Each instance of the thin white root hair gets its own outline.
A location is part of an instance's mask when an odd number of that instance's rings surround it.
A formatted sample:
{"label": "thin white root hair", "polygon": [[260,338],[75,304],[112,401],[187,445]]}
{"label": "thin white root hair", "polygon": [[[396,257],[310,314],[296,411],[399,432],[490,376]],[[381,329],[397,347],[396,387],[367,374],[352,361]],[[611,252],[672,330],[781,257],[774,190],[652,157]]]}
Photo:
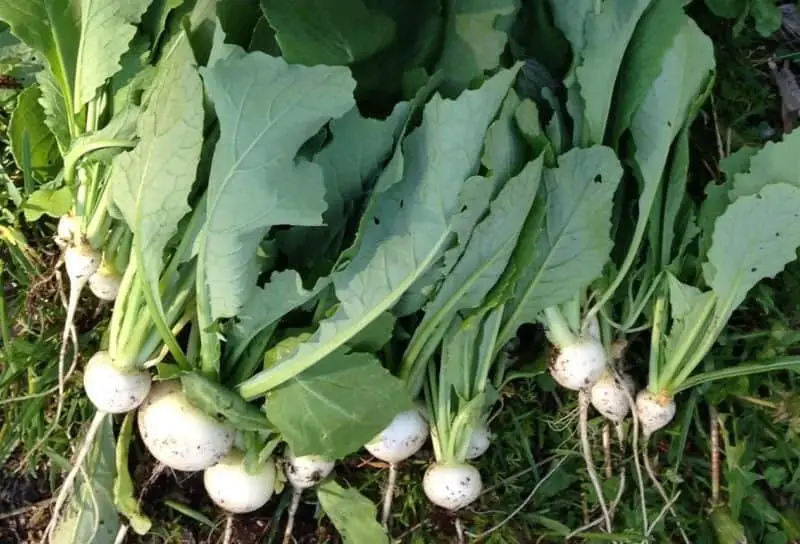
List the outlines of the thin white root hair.
{"label": "thin white root hair", "polygon": [[82,469],[82,465],[85,459],[92,449],[95,437],[107,415],[105,412],[97,411],[91,422],[81,448],[78,452],[73,467],[68,474],[62,484],[56,499],[51,518],[45,530],[45,541],[52,541],[52,534],[59,521],[61,511],[72,488],[77,475]]}
{"label": "thin white root hair", "polygon": [[[17,397],[8,401],[21,401],[39,397],[46,396],[57,391],[58,395],[57,403],[55,413],[51,422],[47,430],[30,450],[26,456],[26,460],[45,443],[57,426],[62,412],[63,412],[65,383],[71,376],[76,368],[78,360],[78,342],[77,333],[74,323],[68,322],[69,326],[65,326],[64,333],[69,335],[62,337],[61,352],[59,360],[58,377],[58,382],[56,386],[46,391],[22,397]],[[68,311],[69,307],[69,302],[64,292],[62,275],[57,267],[55,273],[59,289],[58,289],[63,307]],[[69,368],[65,374],[63,371],[63,366],[65,355],[62,358],[61,354],[65,354],[67,340],[70,340],[73,346],[73,357]]]}
{"label": "thin white root hair", "polygon": [[[652,533],[652,532],[658,524],[665,516],[668,511],[673,511],[672,507],[681,494],[679,490],[673,497],[673,498],[666,502],[651,526],[649,531],[645,536],[647,539]],[[686,539],[686,535],[682,535],[685,539]]]}
{"label": "thin white root hair", "polygon": [[225,528],[222,540],[222,544],[231,544],[232,540],[233,530],[233,523],[234,515],[229,513],[226,517],[226,521]]}
{"label": "thin white root hair", "polygon": [[292,535],[294,523],[297,511],[298,510],[302,494],[302,489],[294,489],[293,492],[291,504],[289,510],[287,522],[284,533],[283,544],[291,544],[293,539]]}
{"label": "thin white root hair", "polygon": [[391,512],[391,510],[398,472],[396,463],[390,463],[388,480],[383,499],[381,521],[382,526],[388,530],[388,523]]}
{"label": "thin white root hair", "polygon": [[611,441],[610,422],[606,421],[603,426],[602,441],[604,456],[604,464],[605,478],[610,479],[613,475],[613,470],[611,452]]}
{"label": "thin white root hair", "polygon": [[462,522],[460,518],[461,517],[457,517],[455,521],[455,527],[457,535],[457,540],[458,544],[465,544],[465,536]]}
{"label": "thin white root hair", "polygon": [[[619,488],[615,497],[611,504],[610,511],[612,518],[622,498],[626,485],[626,476],[624,470],[620,472],[620,483]],[[598,518],[574,530],[565,537],[565,540],[568,540],[603,523],[605,518],[599,516]]]}
{"label": "thin white root hair", "polygon": [[588,412],[590,403],[590,399],[588,390],[584,389],[579,392],[579,429],[582,451],[588,475],[596,494],[602,513],[605,524],[606,531],[612,533],[612,526],[611,517],[603,495],[602,488],[592,457],[591,445],[589,441],[588,424]]}
{"label": "thin white root hair", "polygon": [[[648,440],[643,445],[643,450],[642,454],[646,471],[653,484],[664,501],[666,505],[666,508],[675,519],[676,525],[685,543],[686,544],[692,544],[684,530],[676,513],[672,507],[674,499],[670,499],[660,482],[653,469],[647,453]],[[659,519],[663,516],[659,515]]]}
{"label": "thin white root hair", "polygon": [[560,468],[567,459],[567,457],[562,457],[556,464],[534,487],[526,497],[509,515],[496,525],[481,533],[476,535],[466,532],[474,541],[478,541],[488,536],[505,525],[527,506],[527,505],[533,498],[542,485]]}
{"label": "thin white root hair", "polygon": [[[632,395],[627,388],[622,388],[623,391],[629,404],[633,425],[633,436],[632,440],[634,465],[637,484],[639,490],[641,511],[643,523],[643,531],[646,535],[649,531],[648,526],[647,505],[644,484],[644,479],[639,457],[639,449],[638,445],[639,435],[639,420],[634,399]],[[620,425],[617,430],[623,445],[624,432]]]}

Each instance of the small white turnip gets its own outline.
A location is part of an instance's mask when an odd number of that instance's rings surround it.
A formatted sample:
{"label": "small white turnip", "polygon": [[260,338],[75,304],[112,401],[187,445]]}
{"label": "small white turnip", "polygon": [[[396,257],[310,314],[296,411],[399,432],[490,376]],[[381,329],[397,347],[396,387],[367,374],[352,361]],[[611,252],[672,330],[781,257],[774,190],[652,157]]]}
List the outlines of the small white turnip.
{"label": "small white turnip", "polygon": [[80,231],[80,222],[78,218],[71,214],[67,214],[60,217],[55,238],[57,244],[63,248],[71,246],[79,239]]}
{"label": "small white turnip", "polygon": [[620,373],[620,380],[610,371],[606,371],[590,390],[591,403],[599,413],[609,420],[615,423],[620,423],[630,412],[629,396],[633,398],[635,391],[635,384],[629,375]]}
{"label": "small white turnip", "polygon": [[99,268],[96,272],[89,277],[89,287],[91,291],[98,299],[110,302],[116,300],[121,284],[122,278],[113,270],[104,266]]}
{"label": "small white turnip", "polygon": [[482,490],[482,480],[479,472],[473,465],[458,463],[434,463],[427,470],[423,479],[423,489],[427,497],[433,504],[451,511],[456,511],[474,502],[479,496]]}
{"label": "small white turnip", "polygon": [[177,379],[155,383],[150,393],[139,409],[137,419],[140,435],[147,448],[154,457],[167,466],[176,470],[189,471],[197,471],[210,467],[226,456],[231,450],[235,436],[234,430],[229,426],[211,417],[190,403]]}
{"label": "small white turnip", "polygon": [[557,347],[555,355],[550,365],[550,372],[555,381],[563,387],[576,391],[589,388],[600,379],[606,367],[607,361],[607,356],[603,345],[594,338],[586,336],[573,343]]}
{"label": "small white turnip", "polygon": [[669,424],[675,416],[676,410],[676,405],[673,398],[665,395],[658,395],[646,389],[639,392],[636,398],[636,408],[638,417],[642,427],[642,431],[645,437],[649,437],[653,433]]}
{"label": "small white turnip", "polygon": [[68,277],[71,284],[80,284],[82,287],[92,274],[98,270],[102,256],[88,244],[68,246],[64,253],[64,261]]}
{"label": "small white turnip", "polygon": [[218,463],[204,470],[203,480],[206,491],[214,503],[229,512],[239,514],[252,512],[260,508],[269,501],[273,494],[276,480],[276,468],[273,460],[269,459],[264,463],[257,466],[252,473],[247,472],[244,461],[244,456],[241,452],[234,450]]}
{"label": "small white turnip", "polygon": [[330,474],[334,467],[334,462],[317,455],[309,455],[296,457],[289,451],[284,462],[284,471],[289,482],[295,489],[307,489],[316,485],[326,478]]}
{"label": "small white turnip", "polygon": [[487,451],[491,444],[492,436],[487,427],[483,425],[480,425],[473,428],[470,435],[469,446],[466,455],[466,460],[474,460],[481,456]]}
{"label": "small white turnip", "polygon": [[428,425],[421,415],[416,409],[398,414],[382,432],[369,443],[365,445],[365,449],[375,457],[383,461],[393,464],[400,462],[410,457],[420,450],[426,441],[428,433]]}
{"label": "small white turnip", "polygon": [[99,351],[92,356],[85,367],[83,378],[85,392],[98,411],[115,414],[127,412],[136,408],[144,401],[150,391],[152,381],[149,372],[136,369],[125,371],[118,369],[114,364],[108,351]]}

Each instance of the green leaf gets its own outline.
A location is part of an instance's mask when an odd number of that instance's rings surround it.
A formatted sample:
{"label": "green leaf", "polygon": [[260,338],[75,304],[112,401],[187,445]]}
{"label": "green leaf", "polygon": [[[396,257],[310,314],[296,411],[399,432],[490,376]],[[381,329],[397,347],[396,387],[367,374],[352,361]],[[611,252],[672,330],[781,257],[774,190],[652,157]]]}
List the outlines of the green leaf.
{"label": "green leaf", "polygon": [[389,538],[380,524],[376,521],[377,515],[377,509],[371,501],[352,488],[344,488],[334,481],[330,480],[321,484],[317,489],[318,498],[322,509],[342,536],[343,540],[346,544],[388,544]]}
{"label": "green leaf", "polygon": [[498,67],[501,55],[505,48],[508,39],[507,32],[518,8],[518,0],[448,0],[444,8],[447,18],[441,54],[436,68],[444,72],[446,80],[445,86],[452,91],[458,91],[483,74]]}
{"label": "green leaf", "polygon": [[119,512],[127,517],[132,529],[139,535],[146,535],[152,526],[152,522],[149,517],[142,512],[138,500],[135,496],[135,488],[128,468],[129,464],[129,450],[132,437],[135,412],[126,413],[121,426],[116,447],[116,477],[113,488],[114,503]]}
{"label": "green leaf", "polygon": [[30,165],[36,175],[46,180],[58,171],[61,161],[59,150],[54,136],[45,124],[45,113],[39,101],[41,94],[39,87],[32,86],[25,89],[19,94],[17,104],[11,116],[8,128],[8,136],[11,142],[11,150],[18,167],[22,168],[23,163],[22,158],[25,138],[30,152],[29,157]]}
{"label": "green leaf", "polygon": [[212,319],[235,316],[254,290],[257,273],[256,249],[264,236],[273,225],[319,225],[325,208],[323,175],[320,166],[295,158],[301,146],[331,119],[342,115],[352,107],[354,83],[346,68],[321,66],[312,68],[287,64],[285,60],[254,52],[243,57],[220,60],[202,72],[220,123],[220,138],[214,155],[207,192],[208,203],[203,231],[199,242],[198,281],[198,298],[206,305]]}
{"label": "green leaf", "polygon": [[211,380],[198,373],[186,373],[181,376],[181,384],[187,397],[192,404],[210,416],[224,419],[229,422],[237,429],[243,431],[270,431],[271,427],[264,413],[254,406],[248,403],[235,393],[223,385]]}
{"label": "green leaf", "polygon": [[382,313],[392,308],[404,293],[441,255],[450,239],[452,218],[458,213],[459,191],[465,180],[478,169],[477,161],[488,126],[497,113],[519,67],[504,70],[486,82],[480,89],[463,93],[455,100],[446,100],[436,96],[426,106],[422,125],[403,141],[402,178],[378,195],[363,222],[358,249],[346,267],[334,273],[333,280],[340,305],[334,316],[321,322],[318,331],[292,355],[272,369],[254,377],[240,386],[243,397],[250,398],[262,394],[313,365],[343,345]]}
{"label": "green leaf", "polygon": [[575,62],[578,62],[583,54],[586,44],[585,28],[587,20],[595,4],[594,0],[549,0],[550,6],[553,12],[553,18],[556,25],[563,33],[572,46],[572,51],[575,58]]}
{"label": "green leaf", "polygon": [[559,168],[544,170],[544,183],[546,214],[543,224],[533,212],[527,222],[517,250],[511,261],[521,274],[513,293],[514,297],[508,304],[508,309],[498,343],[502,345],[515,335],[519,325],[535,321],[545,308],[566,302],[598,276],[607,260],[612,247],[610,236],[612,201],[622,175],[622,169],[613,151],[608,147],[595,146],[587,149],[574,149],[558,158]]}
{"label": "green leaf", "polygon": [[510,179],[492,202],[488,216],[477,225],[460,260],[444,280],[435,297],[425,308],[425,315],[415,332],[406,355],[414,361],[437,327],[446,325],[459,311],[473,309],[482,304],[486,296],[501,277],[517,244],[519,236],[537,193],[542,174],[542,157],[528,163],[518,175]]}
{"label": "green leaf", "polygon": [[276,33],[276,39],[287,62],[294,64],[319,65],[347,65],[364,60],[390,45],[395,39],[395,25],[392,19],[382,12],[367,6],[363,0],[341,0],[334,3],[323,0],[261,0],[262,9],[266,18]]}
{"label": "green leaf", "polygon": [[152,0],[128,0],[121,2],[114,0],[80,0],[81,18],[80,41],[78,46],[74,87],[73,110],[77,115],[85,104],[92,100],[100,87],[110,78],[121,69],[120,59],[126,51],[136,31],[136,26]]}
{"label": "green leaf", "polygon": [[658,76],[662,69],[662,60],[674,43],[675,39],[685,24],[687,18],[680,3],[673,0],[653,0],[637,24],[625,54],[619,75],[612,126],[611,141],[615,146],[623,132],[630,126],[631,119]]}
{"label": "green leaf", "polygon": [[782,13],[780,9],[773,0],[752,0],[750,4],[750,13],[754,20],[756,30],[762,37],[769,38],[781,27],[782,21]]}
{"label": "green leaf", "polygon": [[346,344],[352,351],[371,353],[377,353],[391,340],[396,320],[394,315],[386,311],[363,329]]}
{"label": "green leaf", "polygon": [[51,217],[58,218],[65,214],[71,209],[73,201],[73,195],[68,187],[62,187],[58,189],[52,189],[40,188],[33,192],[25,201],[23,207],[23,211],[26,221],[31,222],[37,221],[41,216],[46,214]]}
{"label": "green leaf", "polygon": [[[410,110],[409,104],[404,102],[397,105],[391,115],[383,120],[362,117],[357,108],[330,123],[331,142],[314,157],[313,162],[321,167],[325,186],[325,197],[327,208],[323,215],[324,227],[300,227],[289,229],[278,236],[282,250],[288,254],[291,263],[301,263],[307,267],[317,263],[334,242],[341,238],[341,234],[346,225],[350,208],[355,208],[369,187],[380,167],[393,150],[396,136],[408,117]],[[318,248],[313,252],[308,252],[309,247]],[[338,256],[339,248],[334,246],[334,250]]]}
{"label": "green leaf", "polygon": [[254,337],[260,332],[276,323],[286,314],[302,305],[320,293],[330,282],[329,278],[323,278],[310,290],[305,289],[302,279],[298,273],[292,270],[274,272],[269,281],[263,287],[257,288],[236,316],[236,320],[227,336],[229,350],[227,360],[236,361],[242,354]]}
{"label": "green leaf", "polygon": [[185,0],[153,0],[147,10],[142,16],[140,27],[150,43],[157,44],[162,34],[166,28],[167,19],[173,9],[177,8],[183,4]]}
{"label": "green leaf", "polygon": [[72,112],[71,100],[76,68],[78,45],[80,41],[80,34],[77,22],[78,14],[71,0],[31,0],[23,2],[16,0],[0,0],[0,19],[9,25],[13,34],[30,47],[40,52],[47,60],[51,73],[66,101],[66,112]]}
{"label": "green leaf", "polygon": [[756,194],[768,185],[778,182],[791,184],[800,188],[800,178],[797,173],[800,169],[800,129],[795,129],[789,134],[784,136],[781,142],[769,142],[761,149],[750,157],[749,168],[746,172],[736,174],[733,179],[733,184],[729,196],[732,201],[744,196]]}
{"label": "green leaf", "polygon": [[600,13],[589,12],[585,24],[585,47],[582,52],[582,61],[575,71],[584,104],[585,140],[592,144],[604,143],[613,93],[622,61],[639,19],[652,0],[632,0],[624,2],[603,2]]}
{"label": "green leaf", "polygon": [[276,426],[296,455],[316,454],[335,459],[342,458],[360,448],[390,423],[399,412],[411,409],[412,403],[404,384],[383,368],[377,358],[371,354],[336,351],[312,367],[289,380],[269,393],[267,400],[268,419]]}
{"label": "green leaf", "polygon": [[14,78],[26,87],[35,82],[35,75],[43,69],[43,65],[41,61],[41,57],[37,57],[37,51],[23,43],[21,43],[7,28],[0,33],[0,72]]}
{"label": "green leaf", "polygon": [[725,18],[734,19],[739,17],[746,13],[749,0],[705,0],[706,5],[712,13],[718,17]]}
{"label": "green leaf", "polygon": [[56,526],[51,541],[55,544],[114,544],[119,526],[119,519],[112,496],[112,490],[115,474],[115,444],[111,418],[105,415],[95,439],[91,451],[84,462],[84,470],[77,478],[72,496],[67,504],[60,520]]}
{"label": "green leaf", "polygon": [[134,235],[133,249],[144,280],[150,290],[157,305],[161,307],[159,283],[164,261],[164,249],[171,238],[177,233],[179,220],[191,210],[187,200],[195,179],[203,138],[203,90],[200,78],[194,66],[193,55],[187,40],[183,40],[162,60],[155,85],[146,108],[139,117],[137,131],[141,139],[136,148],[114,158],[110,180],[113,201],[119,209]]}
{"label": "green leaf", "polygon": [[716,314],[726,321],[734,309],[742,303],[748,291],[763,278],[772,277],[782,270],[786,264],[794,260],[800,240],[800,189],[782,182],[765,187],[755,195],[741,197],[732,203],[716,221],[712,244],[708,252],[708,261],[713,271],[704,270],[706,280],[720,301]]}
{"label": "green leaf", "polygon": [[71,127],[70,112],[66,97],[61,90],[58,83],[48,71],[42,71],[37,75],[36,80],[41,91],[40,103],[45,113],[44,123],[55,137],[62,155],[66,153],[71,144]]}

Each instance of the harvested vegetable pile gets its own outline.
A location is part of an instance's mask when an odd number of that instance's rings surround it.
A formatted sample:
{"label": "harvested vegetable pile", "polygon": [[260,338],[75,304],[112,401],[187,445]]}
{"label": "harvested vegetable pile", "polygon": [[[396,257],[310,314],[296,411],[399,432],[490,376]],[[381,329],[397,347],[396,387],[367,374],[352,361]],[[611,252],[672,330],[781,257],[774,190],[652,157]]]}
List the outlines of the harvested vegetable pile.
{"label": "harvested vegetable pile", "polygon": [[[299,506],[316,503],[330,530],[311,539],[370,544],[415,538],[398,511],[411,472],[434,511],[442,512],[440,541],[485,540],[536,499],[536,491],[572,456],[579,460],[583,513],[524,524],[517,541],[579,537],[630,542],[659,538],[698,542],[674,508],[675,479],[653,455],[660,434],[690,423],[697,399],[684,409],[688,391],[706,391],[709,383],[758,375],[784,376],[800,362],[786,350],[747,359],[717,354],[749,296],[796,259],[800,240],[800,131],[790,131],[763,146],[743,146],[724,158],[719,180],[696,172],[692,128],[712,92],[717,74],[714,44],[677,0],[438,2],[238,0],[0,0],[0,19],[6,23],[0,55],[15,86],[8,129],[11,156],[27,193],[14,202],[28,224],[59,218],[48,245],[67,275],[66,307],[54,350],[44,362],[55,384],[44,438],[15,453],[31,456],[73,418],[71,395],[91,402],[79,436],[73,432],[39,539],[55,543],[149,542],[159,530],[145,495],[156,481],[182,481],[184,473],[200,473],[206,497],[224,512],[223,542],[246,542],[247,515],[267,511],[272,538],[288,543],[309,537]],[[512,475],[480,460],[503,443],[505,405],[520,386],[576,409],[559,422],[570,438],[559,446],[540,433],[522,438],[547,473],[502,523],[486,528],[471,509]],[[772,6],[722,13],[709,2],[710,11],[726,18],[755,19],[760,33],[773,33]],[[388,468],[380,486],[359,485],[352,475],[355,458]],[[736,530],[736,518],[719,498],[718,480],[713,514]],[[192,505],[171,502],[174,509],[202,523],[215,524]]]}

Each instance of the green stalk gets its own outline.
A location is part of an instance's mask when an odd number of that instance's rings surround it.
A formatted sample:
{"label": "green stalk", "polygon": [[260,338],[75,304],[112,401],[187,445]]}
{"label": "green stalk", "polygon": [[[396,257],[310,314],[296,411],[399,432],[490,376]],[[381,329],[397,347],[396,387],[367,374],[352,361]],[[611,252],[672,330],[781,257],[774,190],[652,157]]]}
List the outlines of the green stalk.
{"label": "green stalk", "polygon": [[486,385],[489,380],[489,374],[493,363],[495,359],[496,346],[502,321],[503,313],[505,307],[502,305],[493,310],[484,321],[483,326],[482,345],[488,344],[488,350],[479,350],[479,358],[475,376],[475,381],[472,390],[472,394],[483,394],[486,390]]}
{"label": "green stalk", "polygon": [[665,335],[664,327],[667,317],[667,310],[666,293],[662,292],[656,299],[653,312],[653,322],[651,332],[648,387],[658,391],[659,386],[661,347],[661,343],[664,333]]}
{"label": "green stalk", "polygon": [[800,357],[786,357],[773,360],[770,362],[757,362],[737,365],[733,367],[703,373],[685,380],[673,390],[673,394],[677,394],[703,384],[718,380],[734,378],[768,372],[792,369],[797,369],[800,365]]}
{"label": "green stalk", "polygon": [[111,198],[110,184],[106,184],[103,188],[99,199],[95,208],[91,212],[91,217],[86,228],[86,235],[89,242],[92,247],[97,248],[102,247],[103,241],[107,233],[111,220],[108,214],[108,210]]}
{"label": "green stalk", "polygon": [[[671,355],[659,373],[659,388],[664,389],[676,385],[674,380],[683,370],[687,366],[687,362],[691,362],[691,357],[687,361],[687,357],[692,349],[698,350],[701,346],[697,346],[698,341],[702,341],[703,337],[707,334],[706,326],[709,318],[717,302],[717,297],[711,296],[704,307],[699,319],[695,322],[687,335],[683,335],[683,340],[675,354]],[[697,361],[697,364],[705,356],[704,352]]]}
{"label": "green stalk", "polygon": [[562,347],[573,344],[577,342],[577,338],[571,329],[567,320],[557,306],[553,306],[545,309],[541,318],[541,321],[545,327],[548,338],[552,343],[558,347]]}
{"label": "green stalk", "polygon": [[416,398],[421,392],[425,379],[425,375],[430,362],[435,352],[439,346],[446,332],[448,327],[444,326],[440,326],[426,344],[423,351],[415,360],[413,365],[406,365],[404,361],[398,374],[399,378],[405,382],[412,398]]}
{"label": "green stalk", "polygon": [[116,359],[118,350],[120,345],[119,343],[123,328],[124,317],[128,314],[129,302],[131,290],[135,284],[134,279],[135,271],[135,267],[130,267],[124,272],[117,298],[114,303],[109,330],[109,351],[112,357],[112,361]]}
{"label": "green stalk", "polygon": [[64,157],[64,178],[68,185],[74,181],[76,166],[79,160],[86,155],[95,151],[108,148],[120,148],[129,149],[135,147],[136,142],[128,140],[123,140],[110,139],[106,140],[98,140],[84,143],[76,147],[71,148]]}

